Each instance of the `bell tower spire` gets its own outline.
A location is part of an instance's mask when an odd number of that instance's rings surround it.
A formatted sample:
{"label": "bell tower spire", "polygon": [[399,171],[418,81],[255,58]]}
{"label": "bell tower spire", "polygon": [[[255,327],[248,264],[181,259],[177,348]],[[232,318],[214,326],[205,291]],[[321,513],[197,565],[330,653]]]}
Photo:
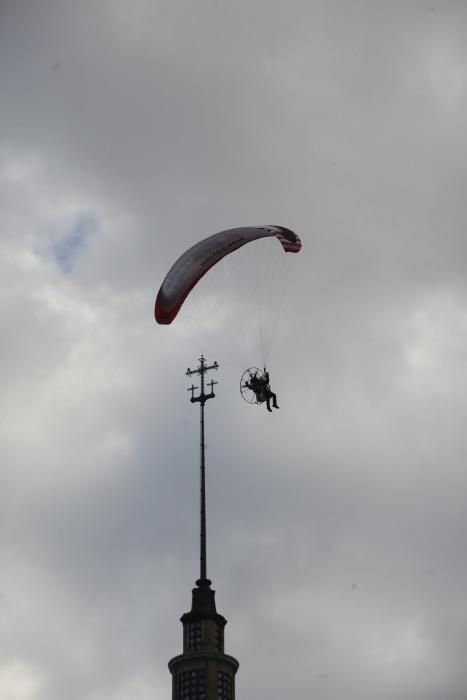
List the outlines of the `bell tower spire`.
{"label": "bell tower spire", "polygon": [[224,653],[224,630],[227,620],[216,611],[215,592],[211,588],[211,580],[207,579],[206,532],[206,486],[205,463],[205,405],[208,400],[215,397],[214,385],[218,383],[212,380],[208,383],[209,393],[205,391],[205,373],[219,368],[217,361],[209,366],[202,354],[198,366],[195,370],[187,368],[186,375],[190,377],[196,374],[200,376],[200,393],[195,397],[195,391],[199,388],[193,385],[187,390],[191,392],[191,403],[200,403],[200,577],[192,591],[192,609],[181,617],[183,628],[183,653],[171,659],[169,663],[169,669],[172,675],[172,700],[235,700],[235,675],[239,665],[236,659]]}

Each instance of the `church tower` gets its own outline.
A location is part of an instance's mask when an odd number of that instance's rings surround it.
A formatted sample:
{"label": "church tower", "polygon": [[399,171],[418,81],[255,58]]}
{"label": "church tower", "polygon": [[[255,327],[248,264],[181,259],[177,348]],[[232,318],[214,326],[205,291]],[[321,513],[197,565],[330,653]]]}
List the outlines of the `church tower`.
{"label": "church tower", "polygon": [[207,400],[214,397],[214,381],[209,382],[210,392],[205,394],[205,373],[213,369],[218,369],[217,362],[208,367],[202,354],[199,367],[195,370],[188,369],[186,374],[190,376],[196,374],[200,375],[201,393],[195,397],[194,392],[198,387],[190,386],[192,403],[200,403],[200,577],[192,591],[192,609],[181,617],[183,628],[183,653],[171,659],[169,663],[169,669],[172,675],[172,700],[235,700],[235,675],[239,665],[236,659],[224,653],[224,630],[227,620],[216,611],[215,594],[206,573],[206,509],[205,468],[204,409]]}
{"label": "church tower", "polygon": [[169,668],[172,674],[172,700],[235,700],[235,674],[239,665],[236,659],[224,653],[224,628],[227,620],[216,611],[215,592],[211,588],[211,581],[207,579],[197,581],[192,593],[192,609],[180,618],[183,625],[183,653],[171,659],[169,663]]}

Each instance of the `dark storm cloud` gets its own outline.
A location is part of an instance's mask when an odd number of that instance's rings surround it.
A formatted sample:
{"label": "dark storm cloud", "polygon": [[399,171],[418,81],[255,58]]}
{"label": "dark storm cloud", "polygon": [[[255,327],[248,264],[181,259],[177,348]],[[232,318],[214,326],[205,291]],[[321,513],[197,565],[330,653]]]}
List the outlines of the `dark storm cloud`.
{"label": "dark storm cloud", "polygon": [[[467,687],[462,650],[466,642],[465,597],[465,345],[465,205],[466,11],[462,3],[219,3],[122,3],[4,3],[1,11],[2,119],[1,157],[2,381],[2,583],[0,589],[0,695],[39,700],[170,696],[166,661],[181,650],[179,615],[186,610],[197,571],[197,411],[187,400],[184,372],[203,351],[221,363],[216,402],[208,407],[208,567],[217,591],[218,609],[229,618],[225,648],[239,658],[238,696],[268,698],[299,695],[327,698],[459,700]],[[222,349],[207,347],[201,314],[186,313],[169,329],[154,326],[151,307],[162,276],[182,250],[199,238],[231,225],[283,223],[301,233],[305,247],[295,259],[288,292],[292,310],[283,315],[271,370],[281,409],[274,417],[239,403],[237,374]],[[82,246],[82,212],[92,212],[92,230]],[[44,254],[54,249],[57,265]]]}

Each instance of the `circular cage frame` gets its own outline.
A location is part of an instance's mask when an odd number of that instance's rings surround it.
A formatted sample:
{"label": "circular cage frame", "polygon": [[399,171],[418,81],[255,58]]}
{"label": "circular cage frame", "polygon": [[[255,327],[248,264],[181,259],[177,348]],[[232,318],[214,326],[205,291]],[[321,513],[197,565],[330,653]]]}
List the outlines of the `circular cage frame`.
{"label": "circular cage frame", "polygon": [[259,400],[256,394],[247,384],[253,375],[257,374],[255,375],[260,379],[264,377],[265,375],[264,371],[256,367],[250,367],[243,372],[240,382],[240,393],[242,397],[245,401],[251,405],[259,405],[263,403],[266,399],[266,397],[261,400]]}

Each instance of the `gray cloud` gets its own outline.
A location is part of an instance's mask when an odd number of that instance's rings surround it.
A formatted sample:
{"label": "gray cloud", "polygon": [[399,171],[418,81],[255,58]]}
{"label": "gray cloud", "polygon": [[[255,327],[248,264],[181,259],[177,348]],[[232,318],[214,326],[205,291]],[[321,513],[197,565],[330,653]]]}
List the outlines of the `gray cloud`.
{"label": "gray cloud", "polygon": [[[45,1],[35,4],[3,2],[0,26],[2,129],[0,141],[0,246],[2,331],[1,456],[0,696],[14,700],[113,700],[170,696],[169,658],[181,650],[180,616],[187,608],[197,571],[197,411],[187,401],[185,370],[203,351],[221,363],[216,401],[208,406],[208,570],[214,581],[219,609],[228,619],[226,649],[240,659],[237,696],[267,698],[300,695],[321,698],[461,700],[467,687],[463,650],[466,642],[465,489],[466,346],[465,213],[466,11],[462,4],[378,3],[198,3],[109,2],[84,6]],[[207,279],[172,328],[156,327],[152,317],[155,294],[166,270],[187,245],[224,227],[277,222],[299,231],[305,246],[289,267],[288,310],[281,315],[270,373],[282,409],[273,416],[242,403],[237,390],[242,367],[229,365],[232,319],[209,315]],[[84,213],[96,224],[82,247],[74,233]],[[240,306],[240,346],[250,323]]]}

